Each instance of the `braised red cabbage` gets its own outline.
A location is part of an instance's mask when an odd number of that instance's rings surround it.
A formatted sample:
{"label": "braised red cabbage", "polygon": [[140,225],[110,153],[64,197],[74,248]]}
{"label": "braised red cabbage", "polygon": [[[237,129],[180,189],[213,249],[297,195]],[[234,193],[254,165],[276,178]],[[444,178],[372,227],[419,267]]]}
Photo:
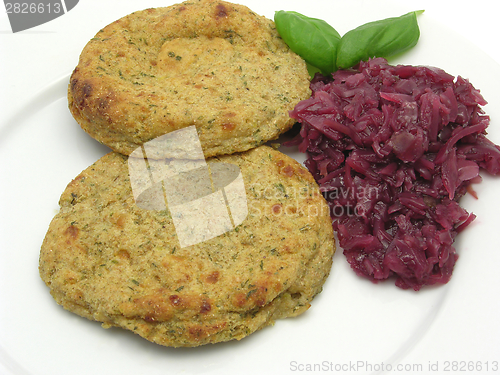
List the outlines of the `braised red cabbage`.
{"label": "braised red cabbage", "polygon": [[479,170],[484,169],[495,175],[500,174],[500,148],[486,138],[486,129],[489,124],[489,118],[480,107],[487,103],[469,81],[460,77],[456,78],[440,69],[431,67],[402,65],[392,66],[383,58],[374,58],[350,70],[340,70],[327,77],[317,74],[311,82],[312,97],[300,102],[289,115],[302,124],[300,134],[287,145],[298,145],[300,151],[307,153],[306,165],[317,181],[329,204],[333,225],[346,258],[355,272],[375,282],[396,276],[396,285],[401,288],[419,290],[423,285],[442,284],[449,282],[458,255],[453,245],[456,235],[472,222],[475,216],[458,205],[459,198],[466,193],[471,183],[480,181]]}

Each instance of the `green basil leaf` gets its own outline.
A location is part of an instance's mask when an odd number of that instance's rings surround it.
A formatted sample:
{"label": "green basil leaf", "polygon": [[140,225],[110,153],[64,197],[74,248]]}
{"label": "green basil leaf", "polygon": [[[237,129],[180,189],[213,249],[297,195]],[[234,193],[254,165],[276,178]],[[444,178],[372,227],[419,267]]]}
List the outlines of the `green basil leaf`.
{"label": "green basil leaf", "polygon": [[280,10],[275,12],[274,19],[276,26],[278,32],[286,44],[309,64],[317,68],[325,73],[330,73],[336,70],[337,48],[341,38],[339,34],[333,27],[323,20],[308,17],[297,12]]}
{"label": "green basil leaf", "polygon": [[415,46],[419,38],[420,34],[416,16],[424,11],[417,12],[410,12],[399,17],[389,18],[365,24],[348,32],[342,37],[338,48],[336,65],[340,69],[344,69],[352,67],[361,61],[365,61],[374,57],[388,57],[405,51]]}

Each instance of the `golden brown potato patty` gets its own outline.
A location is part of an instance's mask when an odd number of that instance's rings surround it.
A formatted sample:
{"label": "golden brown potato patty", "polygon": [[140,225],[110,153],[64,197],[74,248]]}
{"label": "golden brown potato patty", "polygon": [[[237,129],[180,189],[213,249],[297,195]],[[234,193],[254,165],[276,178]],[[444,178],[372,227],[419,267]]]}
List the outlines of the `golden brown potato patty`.
{"label": "golden brown potato patty", "polygon": [[206,157],[248,150],[278,137],[295,123],[287,113],[301,100],[310,96],[309,78],[305,62],[288,48],[276,31],[274,22],[253,12],[244,6],[213,0],[195,0],[163,8],[148,9],[127,15],[100,30],[83,49],[77,66],[71,76],[68,93],[70,111],[83,129],[96,139],[116,151],[128,155],[144,143],[166,133],[192,125],[196,126]]}
{"label": "golden brown potato patty", "polygon": [[75,178],[67,187],[60,199],[60,211],[51,222],[40,252],[40,274],[57,302],[67,309],[86,318],[102,322],[104,327],[117,326],[130,330],[151,341],[166,346],[194,346],[242,338],[280,318],[296,316],[308,309],[312,300],[320,291],[329,273],[335,248],[332,227],[327,205],[314,180],[307,170],[291,158],[267,146],[262,146],[246,152],[210,159],[211,163],[223,162],[237,165],[243,177],[249,214],[235,229],[212,239],[188,247],[180,247],[170,210],[144,210],[136,205],[131,188],[126,156],[113,152],[106,155]]}

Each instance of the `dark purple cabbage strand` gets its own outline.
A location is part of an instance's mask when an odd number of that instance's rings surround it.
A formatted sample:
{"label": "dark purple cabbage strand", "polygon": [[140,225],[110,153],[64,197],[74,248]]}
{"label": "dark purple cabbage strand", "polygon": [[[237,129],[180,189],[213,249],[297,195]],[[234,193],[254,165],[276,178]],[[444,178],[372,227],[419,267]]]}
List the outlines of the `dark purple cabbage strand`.
{"label": "dark purple cabbage strand", "polygon": [[391,66],[382,57],[360,63],[355,69],[337,71],[330,78],[317,74],[311,83],[312,97],[300,102],[289,115],[302,124],[300,134],[288,145],[298,145],[300,151],[308,154],[306,165],[317,181],[330,206],[333,224],[347,260],[356,273],[375,282],[396,275],[396,285],[401,288],[418,290],[424,285],[443,284],[449,281],[458,256],[453,245],[455,237],[476,217],[458,205],[458,199],[466,193],[471,183],[480,181],[479,172],[481,168],[495,175],[500,174],[500,148],[486,138],[486,129],[490,121],[481,108],[486,102],[477,90],[465,79],[452,76],[437,68],[409,66]]}

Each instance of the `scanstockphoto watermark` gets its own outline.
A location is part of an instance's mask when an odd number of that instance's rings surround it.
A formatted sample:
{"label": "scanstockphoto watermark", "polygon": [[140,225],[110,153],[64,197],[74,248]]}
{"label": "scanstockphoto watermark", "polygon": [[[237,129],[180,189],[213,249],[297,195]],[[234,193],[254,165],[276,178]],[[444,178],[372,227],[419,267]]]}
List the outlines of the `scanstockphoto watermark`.
{"label": "scanstockphoto watermark", "polygon": [[[272,218],[278,216],[303,217],[363,215],[362,205],[350,207],[350,200],[342,205],[328,204],[314,204],[323,194],[315,184],[284,184],[280,182],[271,183],[265,179],[253,181],[250,186],[246,186],[240,169],[236,164],[206,161],[195,125],[163,135],[147,142],[133,151],[128,158],[128,167],[131,186],[136,205],[141,209],[159,211],[169,210],[181,247],[195,245],[233,230],[243,222],[247,216]],[[373,191],[362,191],[358,189],[356,193],[350,190],[336,191],[329,190],[327,199],[331,198],[331,194],[337,194],[345,199],[349,195],[359,200],[368,195],[372,195]],[[307,226],[302,230],[308,230]]]}
{"label": "scanstockphoto watermark", "polygon": [[394,364],[381,362],[377,363],[362,360],[337,363],[325,360],[321,362],[308,363],[293,361],[289,362],[289,371],[296,373],[359,373],[398,373],[411,374],[420,373],[427,374],[440,372],[453,374],[454,373],[496,373],[500,372],[499,361],[477,360],[478,361],[470,360],[460,360],[429,361],[425,363],[402,363]]}
{"label": "scanstockphoto watermark", "polygon": [[290,361],[290,371],[299,373],[304,372],[311,372],[348,373],[354,373],[358,372],[362,373],[383,372],[389,372],[414,373],[423,372],[428,369],[422,364],[387,364],[382,362],[380,363],[372,363],[368,361],[351,361],[343,363],[335,363],[327,360],[316,363],[302,363],[295,361]]}
{"label": "scanstockphoto watermark", "polygon": [[169,209],[181,247],[197,244],[231,231],[243,222],[248,214],[246,194],[242,174],[238,166],[227,163],[210,163],[206,162],[195,125],[159,137],[146,143],[132,152],[128,160],[130,181],[136,205],[142,209],[160,211]]}
{"label": "scanstockphoto watermark", "polygon": [[32,28],[53,20],[65,14],[75,7],[79,0],[4,0],[5,10],[8,16],[12,31],[14,33]]}
{"label": "scanstockphoto watermark", "polygon": [[[311,217],[324,215],[326,213],[335,218],[350,216],[362,217],[366,216],[366,209],[362,202],[370,201],[378,198],[379,191],[375,187],[359,188],[355,189],[348,187],[332,188],[327,192],[321,193],[315,185],[307,185],[299,187],[295,186],[285,186],[279,183],[275,184],[268,184],[255,183],[247,187],[250,197],[256,198],[249,201],[249,212],[253,215],[263,214],[268,215],[268,211],[262,211],[261,203],[266,200],[273,201],[278,201],[279,203],[272,206],[271,212],[272,216],[293,216],[300,215]],[[308,197],[312,197],[320,194],[324,195],[329,206],[311,205],[303,205]]]}

